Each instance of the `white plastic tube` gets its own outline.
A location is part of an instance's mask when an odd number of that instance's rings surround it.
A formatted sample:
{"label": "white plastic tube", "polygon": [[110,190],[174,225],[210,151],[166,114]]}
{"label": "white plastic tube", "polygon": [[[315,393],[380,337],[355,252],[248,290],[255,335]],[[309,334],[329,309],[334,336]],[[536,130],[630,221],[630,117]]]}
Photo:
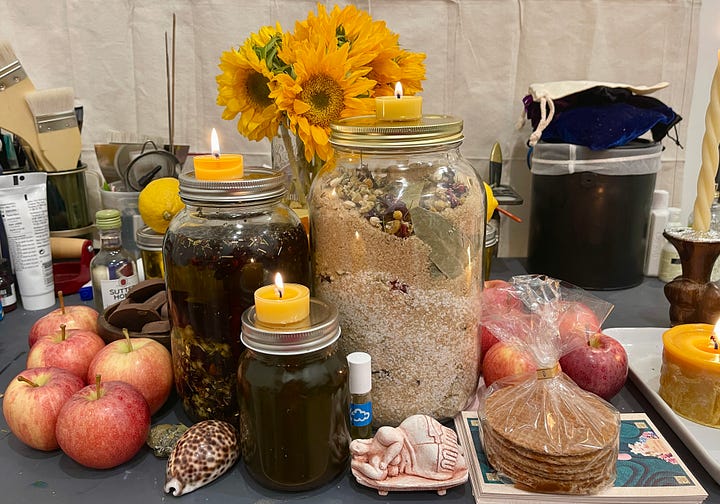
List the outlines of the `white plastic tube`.
{"label": "white plastic tube", "polygon": [[27,310],[41,310],[54,305],[55,299],[47,203],[47,174],[43,172],[32,172],[0,176],[0,211],[9,245],[10,257],[17,280],[18,288],[23,306]]}

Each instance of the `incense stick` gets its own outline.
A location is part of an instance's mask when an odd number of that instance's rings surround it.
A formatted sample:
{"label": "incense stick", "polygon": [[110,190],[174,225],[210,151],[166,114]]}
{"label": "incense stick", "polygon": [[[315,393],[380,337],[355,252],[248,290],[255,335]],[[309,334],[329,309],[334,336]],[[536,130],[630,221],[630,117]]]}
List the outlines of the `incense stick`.
{"label": "incense stick", "polygon": [[515,222],[522,223],[522,219],[521,218],[506,210],[500,207],[497,207],[496,210],[501,213],[505,215],[515,221]]}

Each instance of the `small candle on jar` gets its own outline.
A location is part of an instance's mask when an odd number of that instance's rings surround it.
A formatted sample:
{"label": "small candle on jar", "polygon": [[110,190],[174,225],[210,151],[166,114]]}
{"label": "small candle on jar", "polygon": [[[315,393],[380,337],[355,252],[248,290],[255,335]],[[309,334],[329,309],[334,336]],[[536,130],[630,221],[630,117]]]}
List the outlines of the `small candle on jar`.
{"label": "small candle on jar", "polygon": [[231,180],[243,177],[243,156],[239,154],[221,154],[220,150],[218,136],[214,127],[211,133],[211,155],[194,156],[194,163],[195,177],[200,180]]}
{"label": "small candle on jar", "polygon": [[404,96],[401,83],[397,82],[395,86],[395,92],[393,96],[381,96],[375,98],[376,110],[376,117],[378,120],[391,121],[410,121],[422,119],[422,96]]}
{"label": "small candle on jar", "polygon": [[275,277],[275,283],[258,288],[254,294],[256,316],[257,320],[265,324],[276,325],[285,325],[295,323],[303,320],[309,316],[310,299],[309,290],[305,285],[290,283],[284,284],[281,273],[277,273]]}

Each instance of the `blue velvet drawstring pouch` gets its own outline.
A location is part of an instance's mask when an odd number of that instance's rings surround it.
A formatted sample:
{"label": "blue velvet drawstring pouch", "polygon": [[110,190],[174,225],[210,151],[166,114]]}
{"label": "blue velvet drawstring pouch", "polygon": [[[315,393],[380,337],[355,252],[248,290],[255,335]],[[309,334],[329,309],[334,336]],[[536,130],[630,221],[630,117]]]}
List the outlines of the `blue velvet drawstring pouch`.
{"label": "blue velvet drawstring pouch", "polygon": [[[661,101],[649,96],[632,94],[628,89],[609,88],[602,85],[554,100],[555,112],[553,119],[543,130],[541,138],[545,142],[567,143],[585,146],[593,150],[602,150],[624,145],[650,131],[655,142],[659,141],[667,135],[668,131],[680,121],[681,117]],[[525,102],[527,115],[535,129],[540,119],[540,105],[526,97]]]}

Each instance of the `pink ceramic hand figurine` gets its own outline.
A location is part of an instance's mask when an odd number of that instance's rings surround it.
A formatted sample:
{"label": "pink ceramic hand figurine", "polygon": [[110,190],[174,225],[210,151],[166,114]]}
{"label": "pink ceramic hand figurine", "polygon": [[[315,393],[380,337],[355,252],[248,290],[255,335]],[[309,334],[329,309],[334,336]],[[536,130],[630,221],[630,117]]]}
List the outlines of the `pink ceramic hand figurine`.
{"label": "pink ceramic hand figurine", "polygon": [[[358,481],[373,487],[391,490],[402,490],[431,488],[436,489],[443,486],[439,482],[449,483],[445,487],[453,486],[457,481],[464,482],[467,477],[467,468],[462,449],[458,443],[457,436],[453,430],[445,427],[431,417],[424,415],[414,415],[404,420],[397,428],[386,426],[381,427],[373,439],[358,439],[351,442],[350,447],[352,457],[351,468]],[[427,484],[423,484],[423,480],[429,480]]]}

